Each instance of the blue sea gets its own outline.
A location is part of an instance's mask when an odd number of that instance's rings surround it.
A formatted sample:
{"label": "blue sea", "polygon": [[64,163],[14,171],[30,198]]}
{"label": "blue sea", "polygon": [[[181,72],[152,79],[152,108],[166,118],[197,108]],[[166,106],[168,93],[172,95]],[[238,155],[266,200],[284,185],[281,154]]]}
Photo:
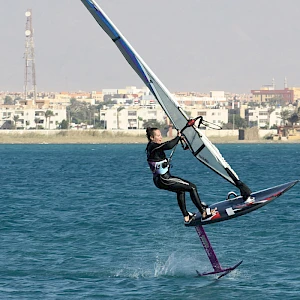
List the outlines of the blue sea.
{"label": "blue sea", "polygon": [[[242,264],[236,270],[219,280],[215,276],[197,277],[195,272],[210,272],[212,268],[194,228],[186,228],[183,224],[183,218],[178,207],[175,194],[155,188],[145,158],[145,145],[136,144],[114,145],[0,145],[1,160],[0,259],[0,299],[167,299],[300,299],[299,211],[300,203],[300,183],[285,194],[263,208],[241,217],[224,222],[204,226],[222,267],[229,267],[243,259]],[[221,144],[216,146],[242,180],[256,191],[300,178],[300,144]],[[225,199],[228,192],[232,190],[238,192],[232,185],[196,160],[188,151],[184,151],[178,147],[173,158],[172,173],[196,183],[202,200],[209,204]],[[190,212],[195,210],[188,195],[187,205]]]}

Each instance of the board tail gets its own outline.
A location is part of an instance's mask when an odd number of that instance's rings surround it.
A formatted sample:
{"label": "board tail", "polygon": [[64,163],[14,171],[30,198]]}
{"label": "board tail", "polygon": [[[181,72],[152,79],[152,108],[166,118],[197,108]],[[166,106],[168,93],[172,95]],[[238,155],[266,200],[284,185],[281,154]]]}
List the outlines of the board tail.
{"label": "board tail", "polygon": [[218,279],[226,275],[232,271],[239,266],[242,262],[243,261],[241,261],[232,267],[227,268],[223,269],[220,264],[214,251],[209,240],[203,227],[203,226],[199,225],[195,227],[197,233],[200,239],[205,250],[214,270],[215,271],[211,272],[201,273],[196,270],[198,276],[203,276],[210,275],[219,274]]}

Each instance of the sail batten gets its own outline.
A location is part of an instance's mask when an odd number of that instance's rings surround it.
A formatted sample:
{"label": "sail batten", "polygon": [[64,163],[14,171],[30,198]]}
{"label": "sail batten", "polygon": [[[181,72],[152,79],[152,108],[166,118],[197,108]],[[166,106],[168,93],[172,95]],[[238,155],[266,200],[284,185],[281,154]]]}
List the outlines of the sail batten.
{"label": "sail batten", "polygon": [[199,129],[194,126],[186,127],[186,125],[189,119],[174,97],[137,53],[121,33],[95,1],[91,0],[81,0],[97,22],[112,40],[130,65],[152,93],[176,129],[182,130],[188,146],[192,153],[197,159],[231,183],[235,185],[238,177],[217,149]]}

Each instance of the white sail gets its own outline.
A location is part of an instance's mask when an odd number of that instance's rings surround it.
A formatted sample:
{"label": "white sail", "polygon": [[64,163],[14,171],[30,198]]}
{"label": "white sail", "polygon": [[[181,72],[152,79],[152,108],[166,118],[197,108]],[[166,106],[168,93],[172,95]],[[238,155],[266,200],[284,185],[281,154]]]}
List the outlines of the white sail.
{"label": "white sail", "polygon": [[[180,130],[184,128],[189,120],[188,117],[169,91],[151,70],[108,17],[95,1],[91,0],[81,0],[86,7],[98,23],[120,50],[124,57],[150,90],[157,100],[166,114],[173,124],[175,128]],[[190,150],[197,159],[217,173],[230,182],[235,185],[238,178],[236,174],[222,156],[219,151],[198,128],[192,126],[186,128],[183,133]]]}

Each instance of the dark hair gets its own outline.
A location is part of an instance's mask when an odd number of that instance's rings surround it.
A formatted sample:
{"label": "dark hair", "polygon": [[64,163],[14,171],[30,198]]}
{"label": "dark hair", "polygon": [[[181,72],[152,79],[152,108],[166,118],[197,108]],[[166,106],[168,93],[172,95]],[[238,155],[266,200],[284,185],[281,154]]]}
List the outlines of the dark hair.
{"label": "dark hair", "polygon": [[158,128],[152,127],[147,127],[146,130],[146,135],[149,142],[151,141],[151,139],[150,137],[152,137],[153,139],[154,135],[154,131],[158,130]]}

